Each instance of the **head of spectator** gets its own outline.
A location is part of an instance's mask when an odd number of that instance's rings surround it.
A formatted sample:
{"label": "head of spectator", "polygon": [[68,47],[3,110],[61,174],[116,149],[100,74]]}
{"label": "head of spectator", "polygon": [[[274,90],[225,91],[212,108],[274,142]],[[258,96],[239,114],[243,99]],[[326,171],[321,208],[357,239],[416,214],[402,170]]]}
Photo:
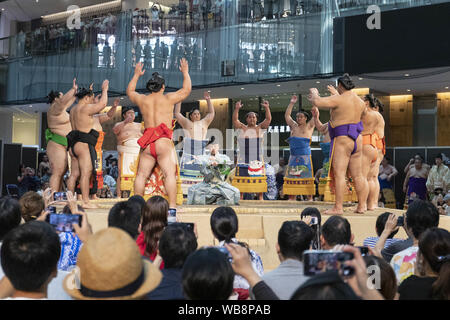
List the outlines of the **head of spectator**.
{"label": "head of spectator", "polygon": [[439,228],[430,228],[423,233],[420,237],[419,244],[419,248],[417,256],[417,268],[421,276],[437,277],[437,280],[433,283],[432,290],[434,299],[443,300],[450,300],[450,234],[447,230]]}
{"label": "head of spectator", "polygon": [[179,223],[172,223],[165,228],[159,241],[159,253],[165,264],[165,269],[174,268],[181,269],[189,255],[197,249],[197,239],[193,230],[189,229],[186,225]]}
{"label": "head of spectator", "polygon": [[433,227],[438,227],[439,223],[439,213],[436,207],[430,202],[417,199],[409,205],[406,213],[405,222],[405,230],[407,231],[408,235],[412,237],[417,241],[423,232]]}
{"label": "head of spectator", "polygon": [[397,281],[395,273],[390,264],[383,259],[376,256],[371,255],[367,255],[363,257],[366,264],[366,267],[369,268],[373,266],[379,270],[380,274],[379,282],[379,286],[378,290],[381,294],[386,300],[394,300],[397,292]]}
{"label": "head of spectator", "polygon": [[354,236],[351,232],[350,224],[347,219],[339,216],[332,216],[323,224],[321,232],[321,248],[325,250],[333,249],[334,246],[339,245],[352,244]]}
{"label": "head of spectator", "polygon": [[308,207],[304,209],[301,214],[301,218],[309,216],[312,217],[317,217],[318,221],[318,225],[321,226],[321,216],[320,212],[317,208],[313,207]]}
{"label": "head of spectator", "polygon": [[345,283],[336,271],[327,271],[314,276],[308,280],[295,291],[290,300],[358,300],[360,299],[346,282]]}
{"label": "head of spectator", "polygon": [[141,223],[141,229],[143,234],[145,245],[145,249],[144,254],[149,256],[155,253],[157,249],[158,242],[162,233],[168,222],[167,220],[169,207],[167,200],[160,196],[154,196],[149,199],[146,204],[142,210]]}
{"label": "head of spectator", "polygon": [[210,218],[210,224],[212,232],[215,238],[220,241],[230,242],[233,237],[234,239],[238,230],[238,218],[233,208],[229,207],[222,206],[215,209],[212,214]]}
{"label": "head of spectator", "polygon": [[283,261],[288,259],[292,259],[302,261],[303,252],[309,249],[312,239],[313,241],[314,234],[311,228],[307,224],[302,221],[285,221],[282,225],[278,233],[278,242],[276,245],[276,251],[280,260]]}
{"label": "head of spectator", "polygon": [[[89,239],[83,246],[78,256],[77,265],[79,269],[79,273],[72,273],[67,276],[63,283],[64,290],[71,296],[78,300],[106,300],[110,299],[119,300],[124,300],[141,299],[147,294],[159,285],[162,277],[161,272],[150,261],[143,259],[136,244],[130,236],[124,231],[117,228],[106,228],[92,235]],[[79,288],[78,290],[76,284],[79,283]]]}
{"label": "head of spectator", "polygon": [[[380,237],[385,227],[387,221],[391,213],[387,212],[384,212],[377,217],[376,224],[376,232],[378,237]],[[388,239],[391,239],[397,234],[398,230],[398,229],[394,231],[388,236]]]}
{"label": "head of spectator", "polygon": [[[73,214],[73,212],[71,210],[69,205],[68,204],[63,207],[62,213],[67,214]],[[80,212],[85,212],[84,208],[80,205],[77,205],[77,211]]]}
{"label": "head of spectator", "polygon": [[47,298],[47,288],[49,283],[57,274],[57,265],[61,251],[61,247],[59,238],[52,226],[44,222],[38,221],[32,221],[21,225],[8,233],[4,238],[1,250],[1,262],[4,273],[14,287],[13,298],[20,297],[36,299]]}
{"label": "head of spectator", "polygon": [[146,204],[146,203],[145,199],[141,196],[137,195],[133,195],[126,201],[131,202],[137,204],[140,208],[141,212],[142,210]]}
{"label": "head of spectator", "polygon": [[306,217],[311,217],[307,219],[310,221],[309,224],[311,227],[314,233],[312,242],[311,243],[311,249],[316,250],[320,249],[320,245],[321,223],[321,216],[320,211],[316,208],[312,207],[308,207],[303,210],[301,214],[301,218],[302,220]]}
{"label": "head of spectator", "polygon": [[441,166],[443,162],[443,158],[441,154],[437,154],[435,157],[435,163],[437,167],[440,167]]}
{"label": "head of spectator", "polygon": [[203,248],[196,251],[189,256],[184,264],[182,276],[183,282],[183,290],[186,298],[190,300],[225,300],[229,298],[233,291],[233,283],[235,275],[227,256],[215,248]]}
{"label": "head of spectator", "polygon": [[384,166],[382,167],[387,167],[389,164],[390,158],[386,156],[385,156],[382,161],[381,164]]}
{"label": "head of spectator", "polygon": [[423,160],[420,156],[416,156],[414,159],[414,165],[417,170],[420,170],[421,169],[423,164]]}
{"label": "head of spectator", "polygon": [[26,222],[37,219],[43,212],[45,207],[45,203],[43,197],[37,193],[33,191],[28,191],[21,197],[19,201],[21,209],[22,217]]}
{"label": "head of spectator", "polygon": [[0,243],[8,232],[16,227],[20,225],[21,219],[21,215],[20,204],[16,199],[8,197],[2,197],[0,200]]}
{"label": "head of spectator", "polygon": [[122,201],[117,203],[110,209],[108,217],[108,227],[115,227],[121,229],[126,232],[134,239],[138,238],[139,232],[139,226],[141,218],[141,207],[137,203],[128,201]]}

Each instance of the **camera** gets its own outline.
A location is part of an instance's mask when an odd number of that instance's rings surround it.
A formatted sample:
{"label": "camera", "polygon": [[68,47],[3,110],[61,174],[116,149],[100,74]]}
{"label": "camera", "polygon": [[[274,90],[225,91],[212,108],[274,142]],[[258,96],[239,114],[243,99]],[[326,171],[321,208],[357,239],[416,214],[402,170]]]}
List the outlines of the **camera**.
{"label": "camera", "polygon": [[76,223],[81,226],[82,216],[78,214],[62,214],[50,213],[46,218],[46,222],[50,223],[54,227],[56,231],[65,232],[74,232],[73,223]]}
{"label": "camera", "polygon": [[55,201],[66,201],[67,199],[67,193],[65,192],[55,192],[53,195],[54,202]]}
{"label": "camera", "polygon": [[404,216],[399,216],[397,222],[397,226],[404,226]]}
{"label": "camera", "polygon": [[354,269],[349,266],[345,266],[343,262],[351,260],[355,257],[352,252],[348,252],[325,250],[308,250],[303,253],[304,271],[304,276],[312,276],[328,271],[337,271],[343,276],[350,276],[354,274]]}

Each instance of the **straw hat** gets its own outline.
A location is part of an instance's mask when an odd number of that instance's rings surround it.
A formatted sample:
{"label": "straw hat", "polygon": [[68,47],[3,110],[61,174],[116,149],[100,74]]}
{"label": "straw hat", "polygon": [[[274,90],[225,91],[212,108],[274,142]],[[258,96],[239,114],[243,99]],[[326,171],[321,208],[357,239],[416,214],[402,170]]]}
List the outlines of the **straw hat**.
{"label": "straw hat", "polygon": [[162,274],[157,267],[153,265],[150,261],[143,259],[135,242],[127,233],[117,228],[108,228],[100,231],[91,236],[84,244],[78,256],[77,266],[79,269],[79,275],[73,272],[64,279],[63,286],[65,291],[72,297],[79,300],[130,299],[139,299],[158,286],[162,278]]}

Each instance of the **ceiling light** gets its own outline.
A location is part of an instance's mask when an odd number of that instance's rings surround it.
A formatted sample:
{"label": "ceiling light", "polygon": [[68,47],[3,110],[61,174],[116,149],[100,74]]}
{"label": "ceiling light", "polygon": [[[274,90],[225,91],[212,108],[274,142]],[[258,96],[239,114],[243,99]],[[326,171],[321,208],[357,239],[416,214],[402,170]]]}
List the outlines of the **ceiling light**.
{"label": "ceiling light", "polygon": [[449,89],[448,85],[446,88],[445,86],[445,89]]}
{"label": "ceiling light", "polygon": [[122,100],[125,98],[123,97],[119,98]]}
{"label": "ceiling light", "polygon": [[406,77],[410,76],[410,74],[404,74],[405,78]]}
{"label": "ceiling light", "polygon": [[32,105],[29,105],[30,108],[32,108]]}
{"label": "ceiling light", "polygon": [[241,89],[242,90],[244,90],[243,86]]}
{"label": "ceiling light", "polygon": [[282,85],[278,84],[277,83],[277,87],[280,87]]}
{"label": "ceiling light", "polygon": [[363,78],[358,78],[359,80],[363,80]]}
{"label": "ceiling light", "polygon": [[407,92],[410,92],[412,90],[408,89],[407,88]]}
{"label": "ceiling light", "polygon": [[209,93],[211,93],[211,90],[206,91]]}
{"label": "ceiling light", "polygon": [[319,84],[320,82],[321,81],[316,81],[316,84]]}

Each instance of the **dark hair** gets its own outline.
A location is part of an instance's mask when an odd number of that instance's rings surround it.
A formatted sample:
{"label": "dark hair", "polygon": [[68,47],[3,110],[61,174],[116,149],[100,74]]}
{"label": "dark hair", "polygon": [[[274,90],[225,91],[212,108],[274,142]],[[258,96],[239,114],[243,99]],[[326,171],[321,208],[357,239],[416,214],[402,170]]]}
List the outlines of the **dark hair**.
{"label": "dark hair", "polygon": [[355,86],[349,75],[350,74],[345,73],[345,74],[337,79],[338,84],[340,83],[346,90],[350,90],[354,88],[355,88]]}
{"label": "dark hair", "polygon": [[182,268],[188,256],[197,249],[198,244],[194,232],[185,225],[180,223],[172,223],[165,228],[161,236],[159,243],[159,253],[163,260],[165,268]]}
{"label": "dark hair", "polygon": [[160,76],[158,72],[154,72],[152,75],[152,77],[147,83],[146,87],[151,93],[155,92],[159,92],[162,88],[163,85],[165,85],[165,81],[163,77]]}
{"label": "dark hair", "polygon": [[344,282],[336,271],[326,271],[310,278],[293,293],[291,300],[359,300],[359,298],[348,284]]}
{"label": "dark hair", "polygon": [[236,214],[233,208],[229,207],[222,206],[215,209],[212,214],[210,218],[210,224],[213,235],[220,241],[224,241],[229,242],[235,236],[238,231],[238,219]]}
{"label": "dark hair", "polygon": [[134,239],[138,238],[139,233],[138,231],[141,218],[141,213],[142,209],[136,202],[122,201],[117,203],[110,209],[108,217],[108,227],[116,227],[126,232]]}
{"label": "dark hair", "polygon": [[305,217],[306,216],[317,217],[318,221],[318,225],[311,225],[311,228],[313,232],[313,239],[311,243],[311,249],[315,250],[319,250],[320,248],[321,223],[322,222],[321,217],[320,211],[317,208],[313,207],[308,207],[303,210],[301,214],[301,218]]}
{"label": "dark hair", "polygon": [[317,208],[313,207],[306,207],[301,213],[301,218],[305,217],[306,216],[313,216],[318,218],[318,223],[320,227],[322,221],[321,220],[321,216],[320,212]]}
{"label": "dark hair", "polygon": [[144,207],[146,203],[145,199],[141,196],[137,195],[133,195],[126,201],[135,203],[139,206],[142,213],[142,208]]}
{"label": "dark hair", "polygon": [[51,90],[47,97],[48,101],[47,99],[47,104],[52,104],[56,98],[58,98],[60,94],[59,92],[55,91]]}
{"label": "dark hair", "polygon": [[39,221],[32,221],[19,226],[8,233],[4,238],[1,250],[1,264],[5,274],[11,282],[15,289],[28,292],[38,292],[48,280],[51,274],[57,270],[57,265],[60,255],[61,249],[60,240],[54,229],[50,224]]}
{"label": "dark hair", "polygon": [[19,202],[15,199],[10,197],[2,197],[0,200],[0,242],[8,232],[16,227],[20,225],[21,219],[21,215],[20,206]]}
{"label": "dark hair", "polygon": [[438,158],[442,160],[443,160],[443,158],[441,154],[437,154],[435,157],[435,159],[439,159]]}
{"label": "dark hair", "polygon": [[[72,212],[69,205],[65,205],[62,211],[62,213],[67,214],[72,214]],[[77,210],[80,212],[85,212],[84,208],[81,205],[77,205]]]}
{"label": "dark hair", "polygon": [[[385,225],[388,219],[391,214],[390,212],[384,212],[377,217],[376,224],[376,230],[378,237],[380,237],[385,227]],[[388,236],[388,238],[392,238],[397,234],[398,230],[394,231]]]}
{"label": "dark hair", "polygon": [[82,89],[79,89],[77,93],[74,95],[79,99],[81,99],[85,97],[86,96],[93,96],[94,94],[92,90],[84,88],[80,88]]}
{"label": "dark hair", "polygon": [[374,97],[374,99],[376,106],[378,106],[380,112],[382,113],[384,110],[384,104],[376,97]]}
{"label": "dark hair", "polygon": [[385,154],[384,158],[388,161],[391,161],[391,159],[387,156]]}
{"label": "dark hair", "polygon": [[326,220],[322,227],[322,234],[325,240],[329,246],[350,244],[351,238],[351,228],[348,220],[342,217],[338,216],[332,216]]}
{"label": "dark hair", "polygon": [[311,117],[310,113],[303,109],[300,109],[300,111],[296,113],[298,114],[302,114],[307,118],[307,122],[309,122],[311,120],[312,116]]}
{"label": "dark hair", "polygon": [[413,234],[416,239],[419,239],[420,235],[426,230],[433,227],[438,227],[439,223],[439,213],[436,207],[430,202],[418,199],[410,204],[407,210],[406,215],[406,223],[408,228],[411,229]]}
{"label": "dark hair", "polygon": [[191,120],[192,122],[191,115],[192,115],[195,110],[196,112],[196,110],[200,112],[199,108],[195,107],[194,107],[189,111],[188,116],[189,120]]}
{"label": "dark hair", "polygon": [[125,114],[126,113],[131,110],[134,112],[134,108],[130,107],[122,107],[121,115],[123,120]]}
{"label": "dark hair", "polygon": [[23,218],[26,222],[33,220],[40,216],[42,212],[45,208],[45,203],[43,198],[36,192],[32,191],[28,191],[21,197],[19,201],[21,209],[21,213]]}
{"label": "dark hair", "polygon": [[142,220],[141,225],[144,236],[146,246],[145,250],[145,254],[149,256],[157,250],[157,244],[164,229],[167,225],[167,220],[169,205],[166,199],[160,196],[153,196],[147,201],[146,205],[142,208],[142,212],[141,216]]}
{"label": "dark hair", "polygon": [[252,111],[248,112],[245,116],[245,119],[247,119],[249,115],[253,113],[254,115],[255,113],[255,115],[258,119],[258,114]]}
{"label": "dark hair", "polygon": [[233,291],[233,284],[235,275],[233,270],[225,255],[216,248],[202,248],[192,253],[187,259],[183,267],[182,278],[183,290],[186,298],[192,300],[227,300]]}
{"label": "dark hair", "polygon": [[280,251],[284,258],[290,258],[302,261],[303,252],[309,249],[310,244],[313,239],[314,234],[312,230],[307,224],[302,221],[285,221],[282,225],[278,233],[278,243],[280,247]]}
{"label": "dark hair", "polygon": [[376,108],[375,98],[373,94],[366,94],[364,97],[364,101],[368,101],[370,105],[370,107],[374,109],[375,108]]}
{"label": "dark hair", "polygon": [[432,285],[433,298],[441,300],[450,300],[450,234],[447,230],[435,227],[427,230],[422,234],[419,240],[419,250],[433,271],[439,274],[438,278]]}
{"label": "dark hair", "polygon": [[371,266],[377,266],[380,270],[380,287],[378,290],[383,297],[387,300],[394,300],[395,296],[397,292],[397,281],[395,273],[390,264],[383,259],[372,255],[367,255],[363,257],[367,268]]}

